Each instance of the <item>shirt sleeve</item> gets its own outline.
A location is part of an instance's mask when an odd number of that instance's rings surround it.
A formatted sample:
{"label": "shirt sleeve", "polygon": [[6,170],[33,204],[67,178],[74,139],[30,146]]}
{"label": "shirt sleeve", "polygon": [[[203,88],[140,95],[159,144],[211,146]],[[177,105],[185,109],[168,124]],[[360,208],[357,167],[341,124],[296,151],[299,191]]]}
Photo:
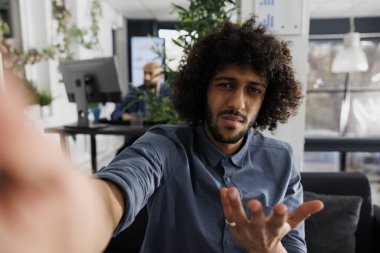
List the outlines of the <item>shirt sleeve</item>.
{"label": "shirt sleeve", "polygon": [[127,96],[122,103],[117,104],[115,109],[111,114],[111,119],[114,121],[121,120],[122,118],[123,113],[128,112],[126,113],[138,112],[139,110],[143,110],[141,101],[143,100],[135,90],[132,90]]}
{"label": "shirt sleeve", "polygon": [[121,221],[114,233],[116,235],[126,228],[133,222],[135,217],[138,213],[146,204],[149,198],[159,186],[160,187],[170,174],[171,169],[176,161],[177,156],[173,155],[168,156],[167,154],[175,154],[179,152],[171,139],[163,135],[151,132],[147,132],[131,146],[125,149],[105,168],[96,174],[96,177],[110,181],[117,185],[123,194],[125,201],[125,210]]}
{"label": "shirt sleeve", "polygon": [[120,120],[122,116],[122,115],[124,112],[123,108],[125,107],[124,103],[120,104],[117,104],[115,109],[112,113],[111,115],[111,119],[114,121]]}
{"label": "shirt sleeve", "polygon": [[[289,211],[293,211],[295,209],[303,203],[303,188],[300,181],[301,179],[300,172],[294,160],[292,155],[291,170],[291,175],[287,191],[285,197],[284,203],[288,208]],[[300,223],[295,229],[291,230],[282,240],[283,245],[289,253],[306,253],[307,251],[305,237],[304,222]]]}

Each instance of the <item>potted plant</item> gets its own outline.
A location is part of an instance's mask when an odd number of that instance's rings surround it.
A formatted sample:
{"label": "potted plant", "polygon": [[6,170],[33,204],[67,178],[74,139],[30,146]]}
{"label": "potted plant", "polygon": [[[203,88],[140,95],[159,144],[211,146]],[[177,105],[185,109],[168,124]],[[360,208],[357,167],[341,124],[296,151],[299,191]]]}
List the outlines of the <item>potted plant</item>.
{"label": "potted plant", "polygon": [[44,91],[39,91],[35,82],[31,80],[26,80],[26,83],[32,97],[32,104],[38,105],[39,107],[40,113],[40,117],[43,118],[51,114],[50,105],[53,99],[53,98],[49,92],[42,90]]}

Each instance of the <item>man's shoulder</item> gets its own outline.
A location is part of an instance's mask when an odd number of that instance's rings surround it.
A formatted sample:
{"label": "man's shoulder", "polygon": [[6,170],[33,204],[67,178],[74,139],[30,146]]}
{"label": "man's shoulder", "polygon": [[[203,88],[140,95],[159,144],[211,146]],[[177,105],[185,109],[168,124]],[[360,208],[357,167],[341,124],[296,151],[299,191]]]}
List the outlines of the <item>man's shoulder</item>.
{"label": "man's shoulder", "polygon": [[164,135],[171,137],[188,136],[193,134],[194,128],[189,124],[178,124],[174,125],[170,124],[157,124],[159,125],[155,125],[147,131],[151,132]]}
{"label": "man's shoulder", "polygon": [[144,90],[144,85],[141,85],[137,86],[131,87],[128,93],[132,94],[136,93],[141,92]]}
{"label": "man's shoulder", "polygon": [[137,96],[141,95],[141,94],[143,91],[143,85],[139,86],[133,87],[130,87],[124,98],[124,101],[128,101],[136,97]]}
{"label": "man's shoulder", "polygon": [[173,144],[178,148],[179,146],[188,147],[192,146],[194,134],[194,128],[189,125],[178,124],[180,125],[163,124],[159,124],[151,127],[138,141],[141,142],[145,142],[155,146],[170,146]]}
{"label": "man's shoulder", "polygon": [[251,145],[253,145],[257,147],[262,147],[275,149],[279,149],[291,151],[292,149],[290,144],[284,141],[265,135],[264,134],[259,132],[255,132],[254,134],[253,132],[253,141],[251,141]]}
{"label": "man's shoulder", "polygon": [[159,95],[161,96],[165,96],[170,97],[171,95],[171,90],[170,86],[164,83],[165,84],[161,84],[159,91]]}

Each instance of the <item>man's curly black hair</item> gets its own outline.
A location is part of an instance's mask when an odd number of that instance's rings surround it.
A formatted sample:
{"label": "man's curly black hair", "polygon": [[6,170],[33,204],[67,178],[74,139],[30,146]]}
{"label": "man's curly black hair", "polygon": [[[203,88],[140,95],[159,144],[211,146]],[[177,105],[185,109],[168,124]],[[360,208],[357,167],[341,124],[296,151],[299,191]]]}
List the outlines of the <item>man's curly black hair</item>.
{"label": "man's curly black hair", "polygon": [[258,129],[263,130],[267,128],[271,131],[276,129],[278,122],[285,123],[289,117],[295,114],[303,96],[300,82],[296,80],[292,63],[292,58],[287,42],[281,40],[269,32],[265,27],[256,24],[256,20],[253,16],[242,25],[238,25],[227,21],[217,30],[209,34],[195,44],[189,54],[181,60],[177,74],[172,83],[173,95],[173,106],[182,118],[186,121],[194,123],[205,119],[207,104],[207,86],[216,72],[228,64],[237,64],[241,66],[250,66],[258,74],[267,78],[267,87],[264,100],[254,125]]}

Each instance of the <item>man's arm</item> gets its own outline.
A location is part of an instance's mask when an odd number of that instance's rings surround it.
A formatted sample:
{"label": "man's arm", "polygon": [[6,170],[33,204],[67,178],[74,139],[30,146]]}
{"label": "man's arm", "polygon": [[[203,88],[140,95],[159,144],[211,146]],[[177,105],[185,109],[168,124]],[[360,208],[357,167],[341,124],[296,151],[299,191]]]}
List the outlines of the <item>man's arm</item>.
{"label": "man's arm", "polygon": [[141,106],[140,104],[143,98],[142,95],[143,93],[137,88],[129,92],[129,93],[126,97],[121,104],[117,104],[115,109],[111,114],[111,119],[115,121],[120,120],[122,120],[127,121],[132,119],[130,113],[139,112],[137,111],[141,110]]}
{"label": "man's arm", "polygon": [[51,143],[25,119],[22,106],[14,102],[19,93],[6,94],[0,89],[0,252],[65,253],[70,252],[87,253],[101,252],[106,246],[123,213],[123,199],[117,187],[111,183],[97,179],[86,177],[75,170],[67,158],[60,152],[59,148]]}
{"label": "man's arm", "polygon": [[122,116],[124,112],[125,103],[121,103],[123,104],[117,104],[115,109],[111,114],[111,119],[115,121],[123,119],[122,118]]}
{"label": "man's arm", "polygon": [[115,229],[118,225],[123,215],[125,206],[123,197],[119,188],[113,183],[106,180],[94,178],[94,184],[97,190],[102,197],[102,202],[104,203],[107,210],[106,215],[106,221],[107,219],[110,226],[110,230],[108,232],[108,237],[111,231],[111,235]]}

